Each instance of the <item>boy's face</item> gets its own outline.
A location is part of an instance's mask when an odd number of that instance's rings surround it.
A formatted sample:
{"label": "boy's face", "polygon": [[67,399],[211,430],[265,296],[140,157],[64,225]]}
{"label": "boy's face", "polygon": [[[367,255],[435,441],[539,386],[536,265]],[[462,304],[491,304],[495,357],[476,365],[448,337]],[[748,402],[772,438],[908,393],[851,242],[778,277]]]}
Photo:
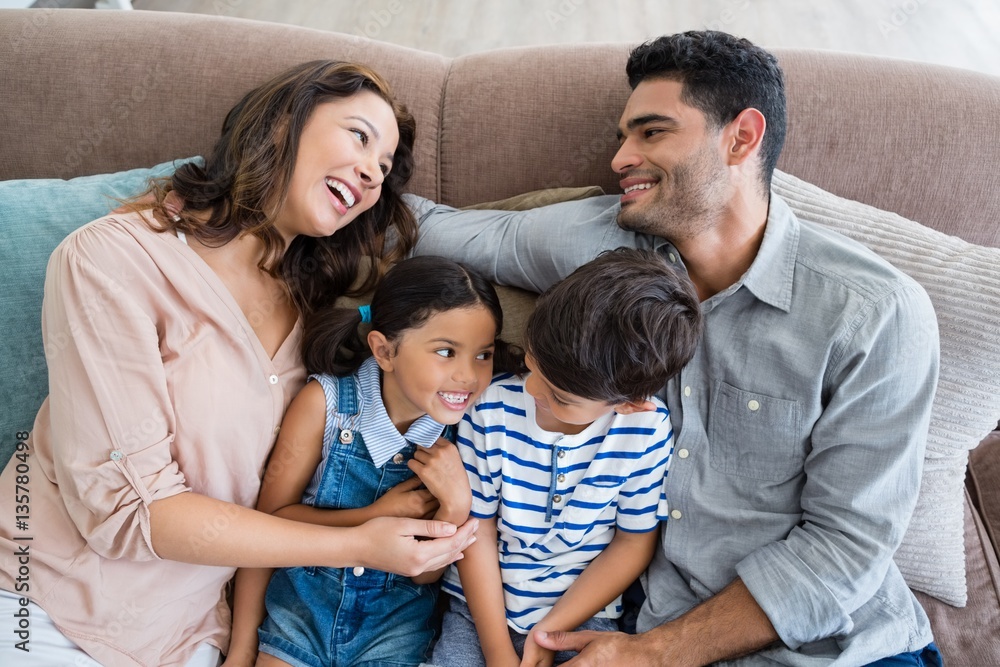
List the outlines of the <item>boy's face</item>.
{"label": "boy's face", "polygon": [[535,400],[535,419],[538,426],[547,431],[573,435],[582,431],[597,419],[614,411],[618,406],[604,402],[580,397],[561,390],[553,386],[543,374],[539,372],[532,356],[528,353],[525,358],[525,363],[531,374],[525,382],[525,389]]}

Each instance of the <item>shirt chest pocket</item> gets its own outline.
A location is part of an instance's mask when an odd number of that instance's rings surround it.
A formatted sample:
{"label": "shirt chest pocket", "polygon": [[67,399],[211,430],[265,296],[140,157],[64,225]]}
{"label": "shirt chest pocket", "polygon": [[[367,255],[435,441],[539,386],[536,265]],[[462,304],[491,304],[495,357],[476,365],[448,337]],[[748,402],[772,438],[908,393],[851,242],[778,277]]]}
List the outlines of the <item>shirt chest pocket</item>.
{"label": "shirt chest pocket", "polygon": [[804,448],[801,444],[801,416],[798,402],[743,390],[719,381],[713,400],[710,415],[709,433],[711,466],[717,471],[731,475],[766,481],[785,481],[801,472],[805,454]]}

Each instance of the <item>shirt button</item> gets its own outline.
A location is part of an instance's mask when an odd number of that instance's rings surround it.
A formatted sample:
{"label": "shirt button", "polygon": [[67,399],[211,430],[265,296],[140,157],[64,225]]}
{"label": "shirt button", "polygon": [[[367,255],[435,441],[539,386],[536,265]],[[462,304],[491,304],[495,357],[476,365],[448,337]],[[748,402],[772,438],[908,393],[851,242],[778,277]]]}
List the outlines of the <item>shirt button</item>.
{"label": "shirt button", "polygon": [[553,501],[554,503],[558,503],[561,502],[562,498],[561,495],[554,495],[553,497]]}
{"label": "shirt button", "polygon": [[689,451],[686,449],[680,449],[678,452],[678,456],[682,459],[686,459],[689,455]]}
{"label": "shirt button", "polygon": [[278,434],[280,430],[280,425],[278,426],[276,426],[273,433],[275,434],[273,435],[278,435]]}
{"label": "shirt button", "polygon": [[557,451],[557,457],[560,458],[560,459],[565,457],[565,450],[560,449],[560,450]]}
{"label": "shirt button", "polygon": [[404,455],[401,453],[396,453],[392,458],[392,462],[396,464],[400,464],[403,463],[404,459]]}
{"label": "shirt button", "polygon": [[566,481],[564,480],[566,479],[564,474],[561,473],[557,475],[557,481],[561,483],[562,482]]}
{"label": "shirt button", "polygon": [[676,263],[677,259],[675,253],[671,252],[667,254],[669,259],[672,263]]}
{"label": "shirt button", "polygon": [[359,577],[364,574],[365,569],[361,566],[357,566],[353,568],[352,572],[354,576]]}
{"label": "shirt button", "polygon": [[269,376],[269,380],[270,384],[274,385],[278,383],[279,379],[277,375],[273,374]]}
{"label": "shirt button", "polygon": [[682,518],[682,513],[678,510],[674,509],[676,510],[671,511],[670,516],[674,519],[678,519],[678,520]]}
{"label": "shirt button", "polygon": [[124,457],[124,453],[120,450],[113,450],[110,455],[111,460],[116,461],[121,461]]}
{"label": "shirt button", "polygon": [[760,403],[756,400],[750,400],[747,405],[748,409],[752,411],[757,411],[760,407]]}
{"label": "shirt button", "polygon": [[689,386],[685,386],[683,391],[684,391],[685,398],[686,397],[690,397],[691,393],[691,387]]}

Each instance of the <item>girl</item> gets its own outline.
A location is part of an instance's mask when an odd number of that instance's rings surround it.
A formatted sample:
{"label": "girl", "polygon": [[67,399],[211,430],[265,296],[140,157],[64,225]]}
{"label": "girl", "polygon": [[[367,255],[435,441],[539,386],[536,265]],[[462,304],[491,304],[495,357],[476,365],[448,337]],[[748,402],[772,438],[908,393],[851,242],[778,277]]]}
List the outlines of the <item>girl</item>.
{"label": "girl", "polygon": [[[303,352],[311,380],[292,402],[264,478],[258,509],[284,518],[328,526],[353,526],[378,516],[431,517],[457,524],[465,523],[471,504],[470,485],[455,445],[441,437],[443,429],[460,421],[466,409],[490,383],[493,370],[514,371],[522,369],[519,352],[497,338],[503,322],[497,294],[487,281],[455,262],[437,257],[416,257],[393,267],[376,289],[370,307],[324,310],[308,320]],[[410,578],[360,566],[351,568],[296,568],[276,570],[266,590],[266,618],[260,628],[258,666],[415,665],[422,663],[433,634],[430,624],[436,593],[428,584],[439,578],[440,571]],[[252,631],[257,624],[267,572],[244,570],[237,577],[234,653],[248,655],[254,644]],[[371,321],[371,331],[362,338],[358,325]]]}
{"label": "girl", "polygon": [[[32,524],[30,588],[19,585],[17,559],[0,559],[0,615],[11,617],[23,608],[31,617],[31,654],[14,648],[14,633],[0,635],[0,664],[65,664],[114,667],[216,665],[231,632],[225,589],[237,567],[362,566],[412,574],[438,569],[459,555],[474,528],[392,517],[349,528],[312,525],[254,511],[262,471],[286,406],[304,382],[300,318],[348,291],[363,256],[373,256],[375,266],[405,255],[415,239],[415,222],[400,197],[413,165],[414,119],[392,96],[384,79],[365,67],[331,60],[301,64],[248,93],[227,115],[218,144],[201,165],[187,164],[154,190],[154,206],[97,219],[69,236],[52,255],[46,278],[43,314],[50,392],[37,417],[30,442]],[[15,516],[16,458],[0,477],[0,509],[5,517]],[[7,521],[0,523],[0,551],[17,553],[19,532]],[[413,536],[452,534],[447,539],[418,541]],[[167,195],[185,203],[168,214]],[[384,239],[391,230],[395,243],[389,252]]]}

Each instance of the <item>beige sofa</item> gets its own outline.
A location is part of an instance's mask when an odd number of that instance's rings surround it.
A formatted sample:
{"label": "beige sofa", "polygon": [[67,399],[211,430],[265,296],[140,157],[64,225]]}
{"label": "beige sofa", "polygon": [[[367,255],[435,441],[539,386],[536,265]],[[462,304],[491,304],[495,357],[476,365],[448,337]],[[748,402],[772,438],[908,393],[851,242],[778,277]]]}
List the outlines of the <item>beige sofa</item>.
{"label": "beige sofa", "polygon": [[[555,186],[599,185],[607,192],[619,192],[609,164],[616,147],[614,127],[628,93],[623,70],[629,45],[579,45],[497,51],[451,59],[338,34],[224,18],[167,13],[40,10],[0,11],[0,179],[66,178],[147,166],[208,151],[226,111],[244,91],[291,64],[315,58],[358,59],[385,74],[418,119],[417,170],[410,189],[423,196],[460,206]],[[844,54],[783,50],[776,52],[787,75],[790,130],[780,169],[844,197],[885,209],[984,247],[1000,247],[1000,133],[995,122],[1000,111],[1000,80],[960,70]],[[939,582],[967,584],[967,605],[959,609],[918,591],[933,623],[937,640],[949,665],[1000,665],[1000,575],[996,540],[1000,535],[1000,434],[972,450],[966,493],[961,486],[966,449],[958,448],[959,486],[927,491],[952,494],[963,508],[949,524],[931,530],[952,530],[964,544],[965,562],[933,563],[939,551],[933,542],[910,550],[911,586],[961,603],[961,595],[937,592]],[[996,331],[985,330],[964,354],[977,364],[976,344],[986,351],[1000,349]],[[995,399],[986,395],[969,399],[989,411],[994,424],[1000,416]],[[998,376],[994,358],[974,381],[979,388]],[[1000,313],[1000,303],[990,291],[983,300],[984,313]],[[927,467],[935,474],[944,455],[930,452]],[[942,326],[943,343],[952,328]]]}

